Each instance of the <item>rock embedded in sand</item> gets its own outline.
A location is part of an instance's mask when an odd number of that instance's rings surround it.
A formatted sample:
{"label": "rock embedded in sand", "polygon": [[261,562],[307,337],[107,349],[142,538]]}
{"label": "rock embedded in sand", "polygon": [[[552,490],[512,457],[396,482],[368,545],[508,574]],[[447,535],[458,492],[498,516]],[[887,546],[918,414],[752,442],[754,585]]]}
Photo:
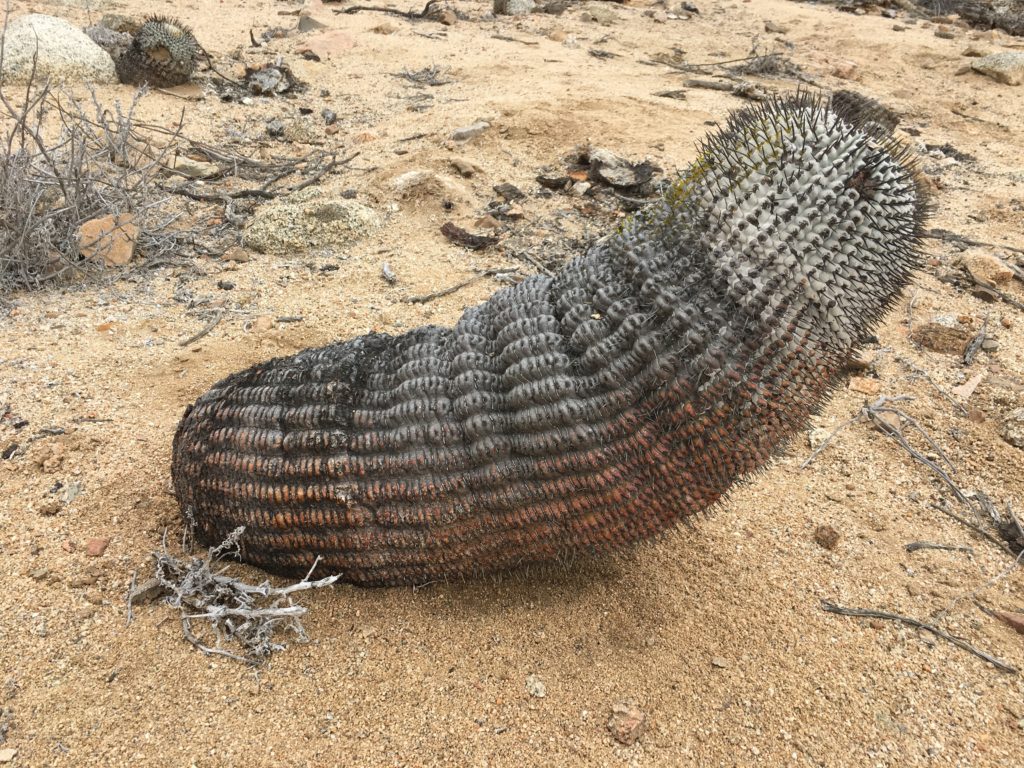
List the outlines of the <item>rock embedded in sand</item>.
{"label": "rock embedded in sand", "polygon": [[1014,272],[999,258],[990,254],[975,254],[963,259],[963,265],[975,280],[985,284],[1001,286],[1010,283],[1014,276]]}
{"label": "rock embedded in sand", "polygon": [[87,221],[79,227],[77,238],[79,252],[83,258],[109,267],[126,265],[132,260],[140,232],[139,228],[134,222],[131,214],[112,214]]}
{"label": "rock embedded in sand", "polygon": [[1024,408],[1019,408],[1010,412],[1004,419],[1000,431],[1002,438],[1011,445],[1018,448],[1024,449]]}
{"label": "rock embedded in sand", "polygon": [[993,79],[1000,83],[1008,85],[1020,85],[1024,80],[1024,53],[1004,51],[979,58],[971,63],[972,69]]}
{"label": "rock embedded in sand", "polygon": [[291,254],[313,248],[348,244],[379,226],[381,222],[379,215],[367,206],[320,188],[312,187],[259,207],[243,234],[243,245],[261,253],[274,253]]}
{"label": "rock embedded in sand", "polygon": [[613,705],[607,725],[609,732],[616,741],[627,746],[635,744],[644,733],[646,726],[646,715],[633,701],[623,701]]}
{"label": "rock embedded in sand", "polygon": [[912,341],[924,348],[944,354],[963,355],[967,345],[973,336],[964,329],[949,326],[935,322],[915,326],[911,334]]}

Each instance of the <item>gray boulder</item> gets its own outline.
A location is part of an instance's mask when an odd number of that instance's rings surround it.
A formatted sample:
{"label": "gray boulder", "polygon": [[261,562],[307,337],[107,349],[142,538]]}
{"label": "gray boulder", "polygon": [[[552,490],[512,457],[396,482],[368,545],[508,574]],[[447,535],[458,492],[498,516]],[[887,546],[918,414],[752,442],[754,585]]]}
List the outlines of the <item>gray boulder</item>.
{"label": "gray boulder", "polygon": [[32,77],[33,57],[36,56],[35,71],[37,81],[41,82],[47,79],[63,82],[75,82],[88,81],[100,83],[117,82],[113,61],[109,55],[82,31],[63,19],[40,14],[30,14],[10,20],[4,37],[4,57],[2,73],[4,84],[25,84]]}

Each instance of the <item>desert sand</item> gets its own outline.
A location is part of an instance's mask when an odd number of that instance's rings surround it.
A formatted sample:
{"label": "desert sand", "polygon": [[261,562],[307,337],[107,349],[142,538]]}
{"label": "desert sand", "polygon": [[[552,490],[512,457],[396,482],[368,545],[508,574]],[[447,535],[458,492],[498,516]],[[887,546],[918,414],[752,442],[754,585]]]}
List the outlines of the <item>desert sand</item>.
{"label": "desert sand", "polygon": [[[961,259],[988,255],[1022,263],[1024,205],[1024,90],[962,69],[969,45],[993,52],[1024,50],[1023,39],[896,14],[896,19],[780,0],[697,0],[697,15],[646,2],[571,6],[564,14],[492,18],[486,2],[459,0],[453,26],[365,12],[344,16],[313,8],[332,31],[317,63],[296,53],[316,34],[294,32],[253,49],[249,31],[296,27],[298,3],[224,0],[216,3],[34,3],[30,8],[84,25],[105,13],[170,13],[190,23],[222,72],[282,59],[311,88],[295,97],[256,97],[248,104],[147,93],[139,117],[168,126],[184,108],[186,134],[241,149],[298,155],[311,148],[267,137],[265,121],[334,109],[340,130],[315,136],[321,147],[359,156],[322,185],[347,190],[383,216],[383,225],[347,247],[255,254],[244,264],[186,252],[179,263],[114,270],[71,284],[0,298],[0,447],[21,446],[0,465],[0,754],[13,766],[689,766],[1011,766],[1024,761],[1024,681],[941,639],[891,620],[848,618],[823,611],[822,600],[929,621],[1016,668],[1024,668],[1024,637],[983,610],[1024,611],[1024,578],[1012,555],[931,506],[939,502],[969,517],[932,473],[865,420],[849,425],[804,469],[811,445],[881,395],[913,397],[900,403],[956,466],[956,483],[1024,516],[1024,452],[1000,437],[1001,424],[1024,403],[1024,312],[1009,303],[979,299],[962,282]],[[920,156],[936,207],[932,225],[993,247],[927,240],[927,264],[865,351],[870,365],[840,391],[780,458],[691,527],[621,555],[474,581],[375,591],[343,586],[301,594],[309,643],[292,643],[258,668],[202,654],[183,638],[177,611],[158,602],[137,606],[126,623],[126,595],[133,572],[146,578],[163,540],[177,553],[183,527],[168,483],[171,436],[186,405],[223,376],[261,360],[375,330],[397,333],[424,323],[450,323],[501,285],[489,277],[427,304],[406,301],[491,270],[554,266],[615,226],[616,207],[587,196],[540,195],[536,177],[588,142],[636,160],[648,158],[671,176],[695,157],[697,140],[746,100],[732,94],[683,86],[688,75],[657,61],[677,47],[687,63],[747,57],[755,41],[800,66],[811,91],[852,88],[879,100],[901,116],[899,134]],[[439,233],[446,220],[474,231],[500,183],[526,192],[498,247],[472,253]],[[909,333],[939,317],[993,340],[972,363],[915,344]],[[612,739],[608,716],[620,702],[632,702],[647,717],[644,732],[631,747]],[[184,289],[223,311],[218,325],[195,343],[181,347],[210,317],[174,298]],[[451,83],[421,89],[394,75],[438,65]],[[441,181],[403,195],[393,180],[418,169]],[[101,102],[131,101],[133,87],[107,85],[96,90]],[[491,126],[469,142],[454,142],[451,133],[482,119]],[[765,90],[793,91],[799,80],[753,76]],[[815,540],[820,525],[839,534],[832,550]],[[905,550],[915,540],[968,549]],[[1000,289],[1020,303],[1024,286],[1013,280]],[[453,157],[479,167],[468,179],[452,165]],[[91,539],[110,539],[101,556],[88,554]],[[258,582],[262,573],[236,564],[232,572]],[[911,443],[932,456],[937,452],[909,429]],[[654,95],[682,88],[685,100]],[[381,279],[384,260],[398,281]],[[974,390],[952,391],[978,375]]]}

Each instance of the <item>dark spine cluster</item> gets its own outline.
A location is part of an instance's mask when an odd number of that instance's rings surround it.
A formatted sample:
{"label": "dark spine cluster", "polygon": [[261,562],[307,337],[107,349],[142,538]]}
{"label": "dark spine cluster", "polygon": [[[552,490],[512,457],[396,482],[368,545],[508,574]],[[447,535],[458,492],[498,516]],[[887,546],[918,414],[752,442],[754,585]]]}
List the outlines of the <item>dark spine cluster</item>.
{"label": "dark spine cluster", "polygon": [[243,525],[242,558],[271,571],[303,574],[319,555],[323,570],[363,585],[413,584],[609,549],[646,539],[715,504],[739,478],[764,465],[825,398],[857,341],[888,309],[916,267],[925,203],[902,147],[848,104],[839,109],[802,95],[740,112],[700,147],[699,157],[663,200],[551,277],[533,276],[467,311],[454,328],[424,327],[398,337],[375,334],[259,364],[218,383],[187,410],[174,439],[173,478],[178,500],[203,542],[214,543]]}

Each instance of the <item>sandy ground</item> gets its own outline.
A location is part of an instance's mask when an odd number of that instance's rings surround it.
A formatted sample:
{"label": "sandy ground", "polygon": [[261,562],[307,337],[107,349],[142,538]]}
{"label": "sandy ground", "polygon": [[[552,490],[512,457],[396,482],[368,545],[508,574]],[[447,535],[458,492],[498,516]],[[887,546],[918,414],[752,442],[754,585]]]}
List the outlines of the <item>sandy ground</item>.
{"label": "sandy ground", "polygon": [[[93,12],[171,12],[185,19],[225,70],[237,49],[246,63],[265,63],[278,53],[316,87],[298,99],[257,99],[251,106],[147,94],[140,115],[166,122],[184,106],[189,134],[221,143],[241,135],[258,144],[267,117],[295,117],[299,106],[335,109],[341,128],[325,145],[362,153],[331,185],[354,188],[361,200],[387,216],[385,227],[333,254],[258,255],[240,266],[208,258],[7,298],[0,321],[0,444],[25,446],[0,464],[0,752],[16,766],[296,766],[751,765],[1010,766],[1024,759],[1024,682],[953,645],[894,622],[840,617],[822,611],[822,599],[930,620],[1010,664],[1024,668],[1024,638],[978,608],[1022,610],[1024,581],[1011,556],[929,506],[945,495],[932,474],[866,423],[850,425],[807,469],[808,434],[705,521],[621,557],[470,583],[371,591],[342,587],[302,596],[311,643],[291,646],[258,669],[200,654],[183,639],[176,613],[160,603],[140,607],[126,627],[125,595],[133,570],[145,576],[166,529],[173,549],[181,531],[168,471],[172,433],[185,405],[220,377],[259,360],[372,330],[399,331],[427,322],[448,323],[498,286],[489,278],[429,304],[404,301],[493,267],[533,268],[498,249],[472,254],[445,241],[438,226],[451,218],[471,228],[502,182],[529,192],[509,239],[592,237],[611,226],[615,216],[578,197],[537,195],[536,174],[588,140],[633,158],[649,157],[671,174],[693,159],[695,142],[742,99],[695,88],[681,102],[653,95],[680,87],[686,76],[647,61],[678,46],[692,63],[744,57],[753,40],[790,56],[822,89],[855,87],[897,110],[912,145],[947,145],[976,159],[958,163],[933,150],[922,162],[936,189],[935,225],[984,242],[1021,247],[1024,90],[958,71],[969,43],[995,51],[1022,49],[1021,39],[951,26],[952,39],[936,36],[937,25],[776,0],[698,1],[700,15],[658,22],[647,3],[598,7],[615,18],[608,26],[568,13],[492,20],[482,1],[454,5],[466,17],[450,27],[369,13],[324,17],[354,44],[317,63],[296,56],[302,34],[249,49],[249,29],[295,25],[297,3],[223,0],[217,3],[93,3]],[[959,484],[1024,512],[1024,453],[999,438],[999,423],[1024,401],[1024,313],[1005,303],[987,303],[944,281],[962,255],[1012,252],[929,242],[929,265],[879,331],[867,377],[886,395],[913,395],[903,406],[951,457]],[[908,323],[925,324],[934,315],[953,315],[975,332],[985,320],[997,347],[965,368],[957,357],[921,349],[908,340]],[[224,303],[225,317],[211,333],[187,348],[178,345],[205,322],[172,298],[179,287]],[[633,747],[614,742],[606,726],[613,705],[630,699],[647,715],[647,730]],[[400,200],[390,180],[415,168],[435,172],[460,193]],[[430,107],[412,112],[418,92],[392,74],[435,64],[449,68],[453,83],[429,89]],[[831,430],[875,397],[844,387],[812,426]],[[481,137],[456,148],[450,132],[483,117],[493,124]],[[37,3],[31,7],[85,24],[87,11],[76,3]],[[904,550],[915,540],[970,547],[972,551]],[[840,536],[832,551],[814,541],[819,525],[831,525]],[[449,164],[457,154],[483,169],[465,180]],[[977,374],[983,378],[968,401],[949,391]],[[130,87],[101,88],[102,100],[130,100]],[[102,557],[86,555],[90,538],[111,539]],[[399,278],[393,287],[379,277],[385,259]],[[795,89],[794,80],[762,80],[768,88]],[[544,697],[528,693],[527,680],[543,682]],[[587,53],[596,47],[619,55],[602,60]],[[61,494],[75,483],[81,492],[65,504]],[[766,19],[789,29],[768,35]],[[1005,289],[1024,300],[1020,282]]]}

